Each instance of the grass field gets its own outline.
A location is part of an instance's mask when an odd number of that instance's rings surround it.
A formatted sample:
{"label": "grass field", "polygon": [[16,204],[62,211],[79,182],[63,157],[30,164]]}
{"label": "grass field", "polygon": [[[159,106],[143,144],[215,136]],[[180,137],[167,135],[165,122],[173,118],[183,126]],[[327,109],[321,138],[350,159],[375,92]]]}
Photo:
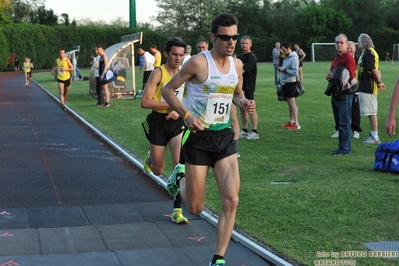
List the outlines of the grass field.
{"label": "grass field", "polygon": [[[331,256],[319,257],[317,252],[368,251],[362,243],[369,242],[399,240],[399,175],[373,172],[374,156],[376,145],[365,145],[360,141],[370,133],[370,125],[367,117],[362,117],[362,129],[361,138],[352,140],[352,153],[344,156],[331,156],[330,152],[338,147],[338,140],[329,138],[334,131],[334,124],[329,97],[323,95],[327,83],[325,78],[331,62],[304,63],[304,85],[307,92],[297,100],[299,111],[299,119],[302,129],[298,131],[288,131],[280,126],[289,120],[287,102],[279,102],[276,97],[273,68],[271,64],[259,63],[257,85],[255,96],[259,118],[259,140],[251,140],[243,139],[239,140],[241,182],[240,199],[236,223],[237,230],[247,234],[280,256],[298,265],[313,265],[316,259],[332,259]],[[96,100],[88,94],[89,85],[88,81],[75,81],[72,85],[67,104],[134,154],[143,159],[149,147],[140,123],[150,111],[140,108],[140,100],[124,99],[112,99],[110,108],[102,108],[94,107]],[[383,80],[388,90],[379,94],[379,132],[382,142],[390,141],[384,130],[391,92],[399,71],[399,65],[381,62],[381,69]],[[206,204],[216,212],[220,211],[220,203],[214,179],[211,174],[208,179]],[[399,259],[372,258],[368,256],[363,258],[351,257],[338,259],[351,259],[358,265],[399,265]],[[58,94],[56,83],[49,73],[36,73],[33,78],[54,94]],[[141,76],[137,76],[137,88],[141,88]],[[164,174],[169,175],[172,171],[170,163]],[[82,75],[88,75],[88,70],[82,70]],[[168,153],[167,162],[172,161]]]}

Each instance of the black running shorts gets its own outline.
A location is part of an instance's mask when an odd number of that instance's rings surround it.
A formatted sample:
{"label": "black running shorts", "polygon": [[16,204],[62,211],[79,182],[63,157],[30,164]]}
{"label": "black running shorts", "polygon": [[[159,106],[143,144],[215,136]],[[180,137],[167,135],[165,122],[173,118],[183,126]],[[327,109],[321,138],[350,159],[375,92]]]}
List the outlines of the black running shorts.
{"label": "black running shorts", "polygon": [[145,134],[149,142],[154,145],[167,146],[167,143],[173,138],[183,132],[185,123],[180,116],[177,120],[171,119],[166,120],[167,114],[163,114],[154,111],[148,115],[146,119],[142,124]]}
{"label": "black running shorts", "polygon": [[237,147],[234,141],[234,132],[232,128],[228,128],[218,131],[209,130],[199,131],[195,133],[190,133],[187,139],[185,141],[183,136],[182,156],[186,162],[195,165],[205,165],[209,166],[214,167],[216,162],[233,154],[237,153]]}

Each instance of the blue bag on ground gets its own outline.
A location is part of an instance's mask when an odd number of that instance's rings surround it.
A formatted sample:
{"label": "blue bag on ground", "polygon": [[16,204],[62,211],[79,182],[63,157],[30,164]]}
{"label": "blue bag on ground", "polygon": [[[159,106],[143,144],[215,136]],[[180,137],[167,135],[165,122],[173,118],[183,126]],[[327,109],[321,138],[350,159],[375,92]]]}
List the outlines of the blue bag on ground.
{"label": "blue bag on ground", "polygon": [[382,143],[378,145],[375,154],[374,170],[378,171],[394,173],[399,173],[399,140],[395,140],[397,141]]}

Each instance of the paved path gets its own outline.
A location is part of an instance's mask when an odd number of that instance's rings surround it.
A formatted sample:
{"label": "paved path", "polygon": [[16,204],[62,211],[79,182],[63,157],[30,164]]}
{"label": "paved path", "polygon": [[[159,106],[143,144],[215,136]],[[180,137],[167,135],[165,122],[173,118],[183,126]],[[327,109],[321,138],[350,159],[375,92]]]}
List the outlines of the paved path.
{"label": "paved path", "polygon": [[[172,200],[163,187],[158,184],[77,119],[68,111],[62,111],[57,102],[38,86],[25,87],[22,73],[0,74],[0,256],[0,266],[43,266],[50,265],[117,266],[124,265],[173,266],[177,265],[206,266],[213,254],[216,240],[214,226],[199,216],[193,216],[184,211],[191,223],[184,225],[175,225],[170,219]],[[231,241],[226,256],[227,266],[247,266],[270,265],[244,245]]]}

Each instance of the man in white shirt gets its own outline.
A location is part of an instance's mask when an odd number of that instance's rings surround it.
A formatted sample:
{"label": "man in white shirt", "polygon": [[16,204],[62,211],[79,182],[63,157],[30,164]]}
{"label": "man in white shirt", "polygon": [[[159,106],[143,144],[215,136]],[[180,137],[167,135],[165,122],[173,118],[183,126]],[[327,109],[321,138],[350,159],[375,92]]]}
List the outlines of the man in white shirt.
{"label": "man in white shirt", "polygon": [[141,55],[143,55],[144,59],[144,65],[143,84],[143,88],[142,86],[143,90],[145,86],[150,75],[154,69],[154,66],[155,60],[154,56],[149,53],[150,52],[144,51],[143,47],[138,49],[138,54]]}

